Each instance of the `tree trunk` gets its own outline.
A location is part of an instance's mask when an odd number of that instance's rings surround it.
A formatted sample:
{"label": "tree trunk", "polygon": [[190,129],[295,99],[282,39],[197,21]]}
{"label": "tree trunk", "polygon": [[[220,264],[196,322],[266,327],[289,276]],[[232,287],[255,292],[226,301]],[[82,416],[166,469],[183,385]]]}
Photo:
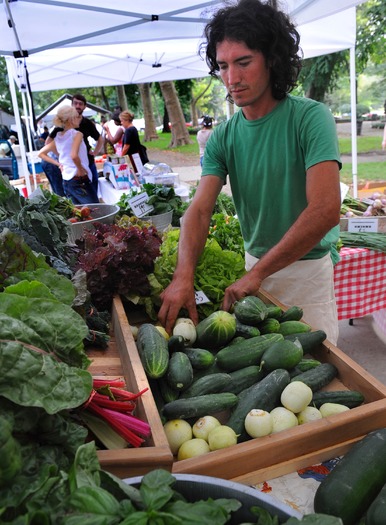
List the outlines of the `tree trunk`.
{"label": "tree trunk", "polygon": [[145,126],[145,131],[144,142],[148,141],[157,140],[159,138],[157,133],[155,120],[152,108],[151,94],[150,89],[150,83],[145,83],[141,84],[137,84],[140,92],[144,114]]}
{"label": "tree trunk", "polygon": [[126,96],[125,93],[124,86],[122,85],[117,85],[116,88],[118,101],[118,105],[123,109],[121,110],[126,110],[128,109]]}
{"label": "tree trunk", "polygon": [[185,120],[175,87],[174,82],[170,81],[162,81],[160,85],[161,90],[169,117],[171,125],[172,137],[169,147],[173,148],[182,145],[194,143],[190,138],[188,131],[185,124]]}

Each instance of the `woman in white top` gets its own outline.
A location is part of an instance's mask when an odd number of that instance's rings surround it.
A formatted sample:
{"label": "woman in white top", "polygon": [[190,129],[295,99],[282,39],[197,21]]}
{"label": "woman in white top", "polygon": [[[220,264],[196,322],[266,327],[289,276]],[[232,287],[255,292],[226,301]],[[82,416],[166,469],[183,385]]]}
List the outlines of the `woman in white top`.
{"label": "woman in white top", "polygon": [[206,144],[213,130],[212,127],[213,123],[213,119],[208,116],[204,116],[202,122],[203,127],[197,134],[197,141],[199,146],[200,162],[201,167],[204,161],[203,160]]}
{"label": "woman in white top", "polygon": [[[97,194],[91,183],[92,179],[92,174],[89,168],[86,146],[83,139],[83,134],[75,129],[79,127],[80,121],[82,117],[72,106],[66,106],[59,109],[54,119],[54,124],[56,127],[56,133],[54,139],[48,143],[39,151],[38,156],[44,160],[58,166],[61,170],[63,181],[63,186],[66,196],[72,200],[74,204],[83,204],[98,203],[99,201]],[[58,156],[58,160],[54,159],[47,154],[52,151]]]}

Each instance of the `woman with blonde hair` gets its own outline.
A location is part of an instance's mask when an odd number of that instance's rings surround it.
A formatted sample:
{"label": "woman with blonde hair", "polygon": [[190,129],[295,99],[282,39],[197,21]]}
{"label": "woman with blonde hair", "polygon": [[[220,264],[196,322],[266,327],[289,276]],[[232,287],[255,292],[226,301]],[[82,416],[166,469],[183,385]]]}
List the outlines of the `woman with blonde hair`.
{"label": "woman with blonde hair", "polygon": [[133,125],[134,114],[126,110],[118,114],[122,125],[125,129],[123,139],[122,155],[132,155],[138,153],[140,157],[143,165],[149,161],[146,152],[146,148],[141,144],[137,128]]}
{"label": "woman with blonde hair", "polygon": [[[74,204],[82,204],[99,203],[97,192],[92,185],[92,174],[90,170],[87,154],[87,149],[83,139],[83,134],[75,128],[78,128],[82,117],[72,106],[66,106],[59,109],[54,119],[55,131],[51,136],[54,138],[39,151],[38,156],[44,160],[59,167],[61,171],[63,180],[63,186],[66,196],[72,200]],[[50,151],[57,155],[58,161],[48,155]]]}

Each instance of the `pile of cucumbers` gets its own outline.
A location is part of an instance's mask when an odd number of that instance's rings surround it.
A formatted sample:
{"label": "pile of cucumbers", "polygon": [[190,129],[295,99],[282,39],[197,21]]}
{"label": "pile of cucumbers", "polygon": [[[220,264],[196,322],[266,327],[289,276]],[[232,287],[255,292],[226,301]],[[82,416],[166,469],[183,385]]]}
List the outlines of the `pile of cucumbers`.
{"label": "pile of cucumbers", "polygon": [[[284,312],[280,307],[266,304],[258,297],[248,296],[234,304],[234,324],[227,322],[228,339],[225,345],[219,349],[217,331],[221,329],[224,339],[224,326],[218,327],[218,318],[206,318],[196,327],[198,336],[203,332],[201,323],[205,323],[205,338],[198,337],[194,347],[187,347],[183,337],[173,336],[167,341],[151,323],[140,325],[137,337],[137,345],[142,364],[149,379],[153,394],[163,420],[197,418],[225,411],[230,413],[227,423],[239,436],[239,442],[250,439],[244,429],[244,421],[248,412],[254,408],[270,411],[280,404],[280,397],[284,388],[293,380],[302,381],[313,390],[317,407],[326,402],[340,403],[352,408],[363,403],[364,399],[362,393],[349,391],[335,392],[319,392],[339,374],[337,368],[329,363],[323,363],[303,356],[321,345],[326,338],[325,332],[321,330],[312,331],[311,326],[302,321],[303,310],[295,305]],[[199,344],[205,340],[205,349]]]}

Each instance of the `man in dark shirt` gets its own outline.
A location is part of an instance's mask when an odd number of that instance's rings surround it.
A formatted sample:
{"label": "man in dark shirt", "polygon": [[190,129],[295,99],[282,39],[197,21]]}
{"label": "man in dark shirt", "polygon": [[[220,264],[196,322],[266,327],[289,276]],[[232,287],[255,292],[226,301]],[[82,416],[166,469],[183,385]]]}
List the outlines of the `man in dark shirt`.
{"label": "man in dark shirt", "polygon": [[[98,190],[98,174],[94,158],[102,149],[104,142],[104,138],[98,131],[94,123],[89,119],[83,116],[78,129],[83,133],[84,139],[87,149],[89,162],[89,166],[93,176],[92,182],[97,192]],[[83,115],[87,102],[85,97],[80,94],[75,94],[72,99],[72,106],[75,108],[79,115]],[[97,142],[93,151],[91,151],[91,146],[88,140],[89,136]]]}

